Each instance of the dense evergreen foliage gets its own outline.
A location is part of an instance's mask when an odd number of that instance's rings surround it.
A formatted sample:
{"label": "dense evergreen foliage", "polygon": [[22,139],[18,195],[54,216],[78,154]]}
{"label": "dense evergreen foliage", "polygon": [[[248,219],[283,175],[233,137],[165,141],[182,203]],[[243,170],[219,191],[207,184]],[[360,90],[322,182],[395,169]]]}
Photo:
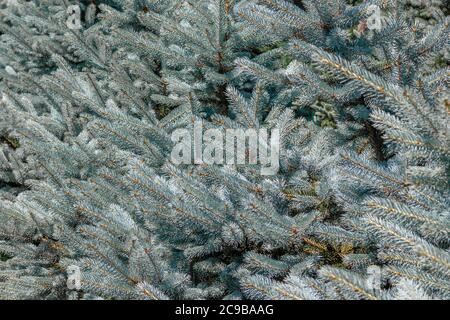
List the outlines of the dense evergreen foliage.
{"label": "dense evergreen foliage", "polygon": [[[427,4],[396,0],[345,1],[341,0],[114,0],[81,1],[61,0],[11,0],[0,3],[0,299],[450,299],[450,188],[450,109],[448,51],[450,28],[444,2],[434,0]],[[207,129],[278,129],[280,133],[280,170],[274,175],[260,175],[260,165],[173,164],[170,157],[174,143],[170,135],[179,128],[191,130],[199,120]],[[71,28],[72,4],[80,8],[80,28]],[[74,267],[80,271],[80,288],[66,284]],[[375,6],[381,11],[380,28],[370,28]],[[372,270],[379,271],[379,284],[374,286]]]}

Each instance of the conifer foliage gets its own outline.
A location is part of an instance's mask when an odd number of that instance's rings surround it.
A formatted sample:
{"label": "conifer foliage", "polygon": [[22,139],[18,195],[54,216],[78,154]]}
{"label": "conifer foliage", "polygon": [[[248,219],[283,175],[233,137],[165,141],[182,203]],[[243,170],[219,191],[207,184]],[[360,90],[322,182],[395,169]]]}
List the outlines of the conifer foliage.
{"label": "conifer foliage", "polygon": [[[450,188],[450,109],[448,51],[450,35],[449,18],[439,4],[419,17],[410,1],[392,0],[345,1],[341,0],[130,0],[77,1],[69,0],[8,0],[0,3],[0,299],[429,299],[450,299]],[[279,168],[275,174],[263,175],[261,163],[243,164],[172,163],[171,158],[176,130],[192,132],[200,121],[206,129],[279,130]]]}

